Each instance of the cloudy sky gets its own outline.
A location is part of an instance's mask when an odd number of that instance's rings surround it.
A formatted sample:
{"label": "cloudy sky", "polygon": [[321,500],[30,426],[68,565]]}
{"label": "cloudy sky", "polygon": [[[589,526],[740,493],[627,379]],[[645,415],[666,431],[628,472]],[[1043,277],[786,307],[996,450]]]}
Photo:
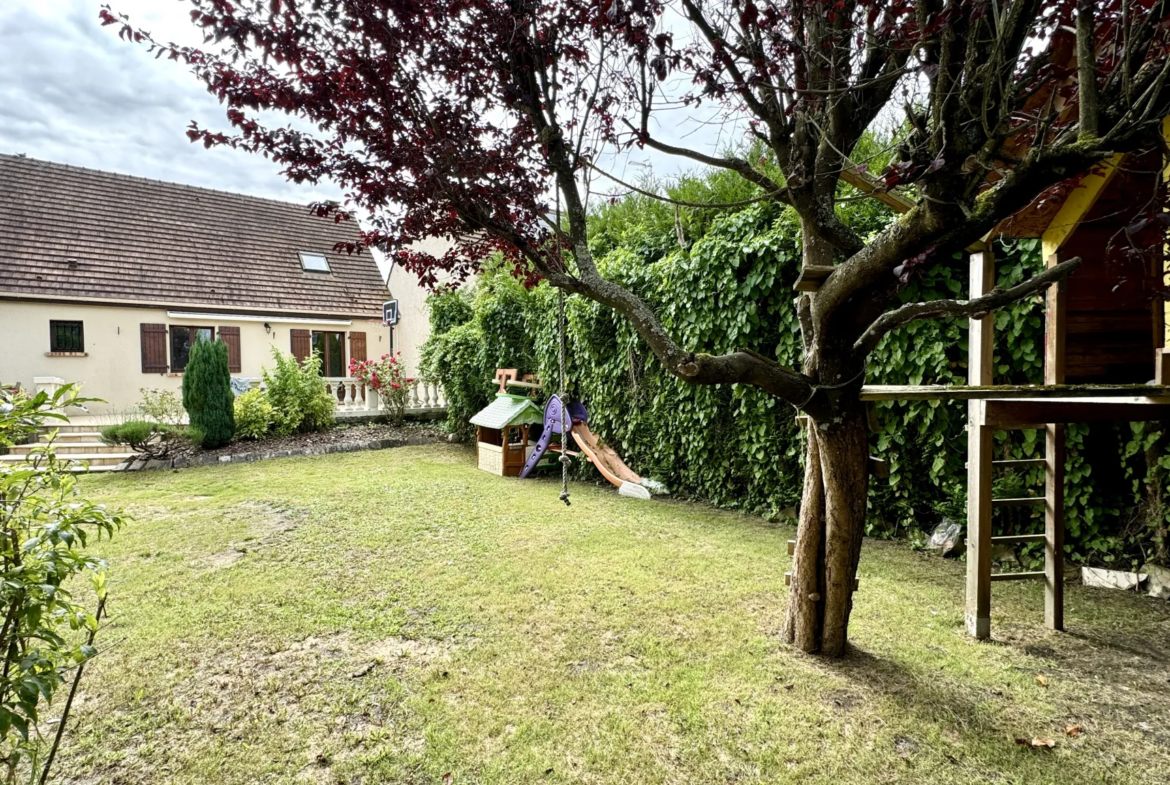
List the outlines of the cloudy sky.
{"label": "cloudy sky", "polygon": [[319,198],[339,198],[340,190],[330,184],[315,188],[287,183],[275,164],[259,156],[223,149],[208,150],[189,142],[184,133],[192,120],[213,128],[227,128],[219,102],[206,92],[181,64],[153,58],[141,47],[120,41],[114,28],[102,28],[97,13],[105,1],[162,40],[198,44],[201,38],[187,19],[188,3],[171,0],[0,0],[0,151],[74,165],[297,202],[306,204]]}
{"label": "cloudy sky", "polygon": [[[341,190],[329,182],[317,187],[292,185],[281,176],[278,165],[259,156],[223,148],[209,150],[189,142],[184,133],[192,119],[204,127],[229,130],[220,105],[181,64],[151,57],[143,47],[119,40],[114,27],[104,28],[98,23],[98,11],[105,1],[160,40],[199,45],[202,37],[188,20],[189,4],[183,0],[0,0],[0,153],[22,153],[38,159],[302,203],[340,198]],[[718,147],[733,142],[726,127],[708,126],[691,110],[659,130],[661,138],[681,144]],[[628,181],[638,179],[652,162],[656,176],[667,177],[688,166],[685,162],[648,152],[639,154],[644,160],[605,158],[606,168]],[[601,191],[623,190],[601,180]]]}

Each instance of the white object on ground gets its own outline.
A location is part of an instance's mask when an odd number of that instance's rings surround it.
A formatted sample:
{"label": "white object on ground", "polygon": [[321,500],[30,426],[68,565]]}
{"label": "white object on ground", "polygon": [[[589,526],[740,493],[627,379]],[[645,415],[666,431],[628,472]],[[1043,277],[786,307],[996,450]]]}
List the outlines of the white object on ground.
{"label": "white object on ground", "polygon": [[1170,568],[1153,565],[1144,565],[1141,569],[1141,573],[1147,573],[1149,580],[1148,588],[1149,596],[1153,598],[1170,600]]}
{"label": "white object on ground", "polygon": [[1100,568],[1082,567],[1082,582],[1087,586],[1125,590],[1136,590],[1147,579],[1148,575],[1130,572],[1104,569]]}
{"label": "white object on ground", "polygon": [[619,495],[645,500],[650,500],[651,496],[649,491],[641,485],[623,481],[618,489]]}
{"label": "white object on ground", "polygon": [[666,486],[662,483],[656,480],[649,478],[642,478],[641,485],[652,494],[657,495],[668,495],[669,492]]}

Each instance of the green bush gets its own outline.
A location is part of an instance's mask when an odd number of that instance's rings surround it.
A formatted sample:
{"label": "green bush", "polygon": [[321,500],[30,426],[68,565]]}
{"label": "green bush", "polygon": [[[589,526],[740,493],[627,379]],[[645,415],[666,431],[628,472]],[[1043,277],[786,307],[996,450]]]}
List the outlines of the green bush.
{"label": "green bush", "polygon": [[[54,443],[35,447],[27,464],[0,464],[0,572],[0,601],[5,615],[0,644],[0,758],[5,782],[52,782],[47,768],[61,740],[59,732],[70,725],[68,713],[85,664],[97,654],[94,645],[106,600],[107,579],[105,562],[85,552],[90,540],[110,536],[125,522],[121,513],[84,499],[70,460],[56,457]],[[0,390],[0,446],[22,443],[50,420],[65,421],[64,407],[85,404],[71,384],[50,395],[44,392],[18,399]],[[52,719],[44,713],[49,706],[61,713]],[[59,690],[67,685],[65,701],[56,700]],[[94,594],[85,590],[87,577]],[[92,598],[97,606],[85,607]]]}
{"label": "green bush", "polygon": [[184,412],[182,401],[176,393],[172,391],[149,388],[140,388],[141,400],[139,404],[139,410],[147,421],[173,425],[177,425],[181,423]]}
{"label": "green bush", "polygon": [[276,413],[266,394],[263,390],[253,389],[235,398],[235,437],[242,439],[260,439],[267,435],[274,424]]}
{"label": "green bush", "polygon": [[277,436],[325,430],[333,426],[336,402],[328,391],[324,378],[320,375],[321,359],[316,352],[299,364],[292,355],[281,352],[274,347],[272,351],[274,362],[274,369],[263,368],[263,376],[268,400],[274,409],[273,433]]}
{"label": "green bush", "polygon": [[185,369],[182,384],[183,404],[191,424],[203,431],[202,446],[207,449],[214,449],[229,443],[234,433],[234,394],[232,390],[227,345],[222,341],[197,341],[191,348],[188,363]]}
{"label": "green bush", "polygon": [[190,440],[188,428],[162,423],[142,421],[128,421],[124,423],[108,426],[102,429],[100,436],[101,441],[108,445],[125,445],[147,457],[161,459],[166,458]]}

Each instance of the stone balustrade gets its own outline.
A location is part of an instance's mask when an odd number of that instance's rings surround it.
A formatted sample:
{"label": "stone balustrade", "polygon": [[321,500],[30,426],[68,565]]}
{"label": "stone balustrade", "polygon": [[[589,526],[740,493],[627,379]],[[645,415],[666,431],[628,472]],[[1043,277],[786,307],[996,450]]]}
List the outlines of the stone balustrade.
{"label": "stone balustrade", "polygon": [[[338,416],[343,417],[348,414],[387,412],[386,404],[374,390],[365,387],[353,377],[326,377],[325,381],[330,394],[336,399]],[[438,414],[446,411],[447,403],[440,385],[434,383],[418,382],[412,385],[406,407],[407,415],[423,415]]]}

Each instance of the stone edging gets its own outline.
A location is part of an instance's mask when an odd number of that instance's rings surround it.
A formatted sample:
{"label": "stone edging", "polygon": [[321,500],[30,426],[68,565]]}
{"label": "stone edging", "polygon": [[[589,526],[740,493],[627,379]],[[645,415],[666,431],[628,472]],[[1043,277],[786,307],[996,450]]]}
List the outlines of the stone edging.
{"label": "stone edging", "polygon": [[175,470],[197,466],[248,463],[273,459],[315,455],[335,454],[365,451],[381,450],[406,446],[420,446],[439,443],[432,439],[420,437],[378,439],[351,443],[335,444],[269,451],[261,451],[231,455],[208,455],[182,456],[172,459],[150,459],[140,458],[119,465],[119,470],[126,471],[155,470]]}

